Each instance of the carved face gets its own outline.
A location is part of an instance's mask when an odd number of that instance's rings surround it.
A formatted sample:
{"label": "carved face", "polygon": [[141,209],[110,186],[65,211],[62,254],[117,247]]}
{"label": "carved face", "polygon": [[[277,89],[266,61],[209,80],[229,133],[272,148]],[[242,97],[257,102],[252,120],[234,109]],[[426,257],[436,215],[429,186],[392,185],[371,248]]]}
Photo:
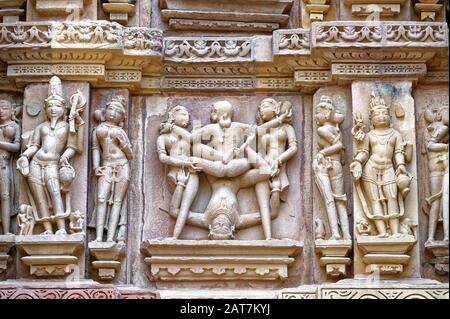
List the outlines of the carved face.
{"label": "carved face", "polygon": [[177,108],[173,110],[173,123],[178,126],[184,128],[186,128],[189,124],[189,114],[187,110],[183,107],[177,107]]}
{"label": "carved face", "polygon": [[107,107],[105,113],[105,119],[109,122],[117,125],[123,121],[124,117],[123,109],[118,105],[114,103],[110,103]]}
{"label": "carved face", "polygon": [[47,101],[46,106],[46,113],[48,118],[51,119],[57,119],[61,118],[64,114],[65,112],[65,108],[61,101],[54,99],[52,99]]}
{"label": "carved face", "polygon": [[213,105],[213,109],[211,117],[211,121],[214,123],[219,123],[219,125],[223,128],[227,128],[231,126],[231,124],[233,113],[233,108],[230,102],[226,101],[221,101],[219,102],[218,102]]}
{"label": "carved face", "polygon": [[224,240],[233,238],[233,228],[229,219],[224,215],[220,215],[214,219],[211,224],[210,229],[210,236],[209,234],[210,239]]}
{"label": "carved face", "polygon": [[330,120],[333,109],[332,105],[325,103],[321,103],[316,107],[315,118],[316,122],[318,125],[322,125],[326,122]]}
{"label": "carved face", "polygon": [[5,100],[0,100],[0,123],[3,123],[7,121],[11,120],[12,112],[12,107],[10,102]]}
{"label": "carved face", "polygon": [[259,114],[261,119],[265,122],[272,120],[279,112],[278,106],[276,102],[274,100],[270,99],[266,99],[261,102],[259,109]]}
{"label": "carved face", "polygon": [[374,127],[388,127],[390,124],[390,117],[389,110],[385,108],[380,108],[373,110],[371,115],[372,123]]}

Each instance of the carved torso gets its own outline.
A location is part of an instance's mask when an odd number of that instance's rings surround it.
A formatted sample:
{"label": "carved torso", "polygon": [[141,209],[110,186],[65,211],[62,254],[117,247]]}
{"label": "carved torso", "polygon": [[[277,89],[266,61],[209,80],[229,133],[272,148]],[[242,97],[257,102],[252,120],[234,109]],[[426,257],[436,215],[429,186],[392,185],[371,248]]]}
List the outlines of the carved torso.
{"label": "carved torso", "polygon": [[[19,143],[20,141],[20,129],[18,124],[12,121],[10,121],[10,122],[2,124],[0,124],[0,141],[4,142],[13,143]],[[10,152],[7,151],[0,148],[0,160],[9,160],[11,156]]]}
{"label": "carved torso", "polygon": [[117,138],[120,137],[125,140],[128,140],[127,136],[124,130],[120,127],[102,123],[95,129],[94,134],[96,135],[101,151],[101,157],[103,164],[107,163],[112,162],[112,163],[123,160],[127,160],[126,156],[122,150],[121,147],[117,141]]}
{"label": "carved torso", "polygon": [[63,121],[59,121],[56,125],[55,129],[52,129],[49,122],[45,122],[41,124],[36,128],[32,142],[40,145],[40,150],[36,153],[35,158],[42,161],[57,161],[66,147],[68,136],[68,123]]}
{"label": "carved torso", "polygon": [[372,130],[368,133],[367,137],[369,140],[370,156],[370,160],[371,160],[378,165],[382,166],[387,165],[393,165],[393,158],[395,150],[400,147],[399,142],[401,139],[401,134],[392,128],[389,129],[377,131],[378,130]]}

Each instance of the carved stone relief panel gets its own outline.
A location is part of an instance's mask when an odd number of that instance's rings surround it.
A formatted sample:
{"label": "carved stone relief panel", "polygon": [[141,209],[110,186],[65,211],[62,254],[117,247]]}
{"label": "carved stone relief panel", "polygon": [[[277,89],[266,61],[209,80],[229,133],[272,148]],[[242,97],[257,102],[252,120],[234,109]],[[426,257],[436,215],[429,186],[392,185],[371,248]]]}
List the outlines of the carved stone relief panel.
{"label": "carved stone relief panel", "polygon": [[448,124],[449,98],[447,86],[418,86],[414,91],[414,97],[416,102],[417,148],[420,152],[418,158],[418,168],[421,173],[419,181],[419,205],[420,209],[419,216],[421,223],[420,234],[422,259],[424,264],[423,271],[424,276],[441,280],[448,281],[448,184],[444,183],[448,180]]}
{"label": "carved stone relief panel", "polygon": [[[351,263],[352,239],[351,214],[352,210],[351,183],[348,166],[352,159],[351,138],[351,109],[350,90],[338,87],[324,87],[315,92],[314,99],[313,150],[313,159],[314,191],[313,210],[315,226],[315,248],[317,257],[316,261],[318,265],[325,267],[327,276],[334,279],[347,276],[347,269],[351,275]],[[317,267],[317,276],[324,280],[323,272]]]}
{"label": "carved stone relief panel", "polygon": [[83,249],[85,234],[85,223],[87,196],[87,161],[88,139],[89,87],[88,83],[67,81],[63,83],[58,77],[53,77],[48,84],[30,84],[25,88],[22,127],[21,155],[16,165],[21,175],[20,190],[20,213],[30,217],[31,227],[24,227],[21,234],[16,236],[16,243],[19,249],[17,258],[18,264],[17,277],[25,277],[29,275],[42,276],[71,276],[75,278],[84,276],[84,262]]}
{"label": "carved stone relief panel", "polygon": [[354,139],[353,150],[354,157],[350,167],[353,177],[354,222],[355,234],[355,275],[418,277],[420,270],[419,266],[420,262],[418,239],[418,213],[416,147],[414,100],[411,95],[411,81],[382,82],[356,81],[352,83],[353,118],[354,125],[351,131]]}
{"label": "carved stone relief panel", "polygon": [[[222,240],[225,246],[248,242],[250,246],[241,249],[252,251],[252,241],[262,242],[266,249],[273,250],[301,245],[294,242],[303,239],[301,220],[302,213],[300,193],[290,192],[291,187],[301,185],[300,159],[298,149],[303,147],[296,138],[302,134],[301,115],[303,111],[302,99],[292,96],[271,97],[262,95],[258,96],[196,97],[154,97],[146,99],[145,142],[145,161],[143,169],[144,193],[150,194],[145,190],[159,188],[160,192],[153,192],[146,197],[142,250],[145,256],[151,256],[157,245],[164,244],[150,240],[163,237],[198,240],[199,245],[214,245]],[[259,153],[263,154],[262,142],[277,145],[282,149],[277,158],[262,157]],[[296,269],[293,275],[302,267],[297,258],[290,269]],[[189,156],[190,138],[193,142],[193,157]],[[227,146],[223,150],[215,144],[219,142]],[[169,138],[171,135],[182,136],[181,140]],[[185,170],[173,169],[179,163]],[[162,160],[160,165],[147,159]],[[188,141],[182,148],[178,141]],[[264,238],[274,238],[274,244]],[[238,144],[228,146],[227,141]],[[267,148],[268,155],[274,148]],[[220,138],[221,131],[227,132]],[[248,162],[252,155],[254,162]],[[265,224],[263,231],[262,218]],[[265,186],[259,184],[265,181]]]}

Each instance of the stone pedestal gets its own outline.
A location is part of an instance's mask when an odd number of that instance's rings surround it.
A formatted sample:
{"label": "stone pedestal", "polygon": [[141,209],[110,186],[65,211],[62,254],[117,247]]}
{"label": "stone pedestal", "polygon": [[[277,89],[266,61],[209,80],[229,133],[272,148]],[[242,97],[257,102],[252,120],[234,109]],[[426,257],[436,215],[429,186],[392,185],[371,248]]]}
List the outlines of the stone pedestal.
{"label": "stone pedestal", "polygon": [[363,256],[362,260],[366,266],[365,271],[367,274],[378,273],[383,275],[402,274],[404,266],[408,265],[409,261],[411,257],[406,254],[414,245],[417,242],[414,236],[405,235],[404,237],[396,238],[381,238],[374,236],[362,236],[358,239],[357,244],[358,248],[363,252]]}
{"label": "stone pedestal", "polygon": [[351,265],[351,259],[347,257],[349,253],[352,249],[352,240],[323,240],[319,239],[315,241],[315,248],[316,252],[320,254],[320,265],[325,267],[326,269],[327,276],[334,278],[344,277],[347,275],[346,266]]}
{"label": "stone pedestal", "polygon": [[223,281],[240,280],[283,280],[288,278],[288,266],[294,262],[294,257],[300,253],[303,246],[301,242],[290,240],[255,240],[251,241],[237,240],[225,240],[221,241],[211,240],[177,240],[155,239],[146,241],[141,244],[141,251],[145,257],[145,262],[150,267],[151,281],[204,281],[219,280]]}
{"label": "stone pedestal", "polygon": [[449,271],[449,241],[436,241],[434,242],[429,242],[425,243],[425,249],[432,253],[435,258],[431,263],[434,264],[435,270],[437,274],[442,275],[447,275],[448,277]]}
{"label": "stone pedestal", "polygon": [[0,235],[0,275],[6,272],[7,272],[8,265],[8,261],[9,261],[11,257],[9,253],[11,249],[15,244],[15,236],[13,235]]}
{"label": "stone pedestal", "polygon": [[91,242],[88,244],[90,255],[97,259],[92,262],[93,267],[98,270],[98,275],[101,280],[111,280],[115,277],[117,272],[120,271],[121,265],[120,259],[123,258],[125,251],[125,246],[123,243],[109,242]]}
{"label": "stone pedestal", "polygon": [[77,235],[42,235],[16,236],[16,245],[20,252],[18,255],[18,261],[29,267],[29,275],[40,278],[53,277],[66,277],[73,273],[76,277],[80,267],[80,249],[82,253],[82,250],[85,236],[81,234]]}

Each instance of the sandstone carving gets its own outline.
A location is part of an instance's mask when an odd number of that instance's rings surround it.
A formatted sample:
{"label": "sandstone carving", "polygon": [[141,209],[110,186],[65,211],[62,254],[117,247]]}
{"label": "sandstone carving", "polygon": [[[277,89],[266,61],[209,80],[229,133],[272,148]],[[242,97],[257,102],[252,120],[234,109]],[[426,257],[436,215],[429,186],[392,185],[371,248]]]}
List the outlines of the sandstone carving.
{"label": "sandstone carving", "polygon": [[329,238],[325,238],[325,230],[320,219],[316,219],[316,235],[315,245],[316,249],[322,256],[320,260],[322,265],[326,266],[327,274],[332,277],[338,277],[342,275],[346,276],[346,265],[350,264],[351,260],[347,256],[352,247],[349,223],[347,209],[347,197],[344,190],[343,154],[345,150],[339,125],[343,122],[344,117],[336,108],[333,104],[331,97],[323,95],[315,108],[315,118],[317,125],[318,146],[319,151],[316,155],[313,164],[316,185],[319,190],[325,205],[326,214],[331,235]]}
{"label": "sandstone carving", "polygon": [[[125,204],[125,200],[131,176],[129,161],[133,159],[133,154],[127,134],[123,128],[127,118],[125,100],[123,96],[118,96],[112,98],[103,110],[96,111],[96,121],[100,122],[93,132],[92,142],[93,156],[93,169],[97,178],[97,188],[95,212],[90,220],[96,224],[96,239],[89,243],[90,252],[98,260],[93,262],[93,266],[98,269],[100,278],[109,280],[114,278],[116,270],[120,269],[121,264],[118,260],[123,254],[125,243],[127,217]],[[104,242],[104,234],[107,229],[106,240]]]}
{"label": "sandstone carving", "polygon": [[28,199],[28,203],[31,207],[35,223],[41,224],[44,229],[44,234],[54,234],[54,229],[52,223],[56,222],[56,235],[67,234],[66,221],[71,213],[70,187],[76,173],[69,160],[78,153],[84,152],[81,143],[84,131],[84,122],[81,116],[86,104],[86,98],[79,92],[73,95],[68,104],[62,94],[61,80],[57,77],[53,77],[49,84],[48,97],[44,102],[47,121],[40,124],[31,132],[27,132],[22,135],[27,140],[26,147],[17,161],[17,168],[23,176]]}
{"label": "sandstone carving", "polygon": [[[405,216],[405,200],[410,191],[410,184],[413,177],[406,169],[407,165],[412,159],[412,144],[404,139],[401,133],[392,127],[390,108],[382,97],[372,93],[368,104],[371,127],[366,133],[364,121],[361,114],[356,112],[354,118],[354,125],[351,132],[355,141],[354,158],[350,166],[354,181],[355,195],[360,203],[361,214],[357,217],[358,229],[362,231],[357,237],[357,244],[365,255],[363,259],[366,265],[366,272],[370,273],[375,271],[388,274],[400,274],[410,258],[406,253],[415,244],[417,237],[415,229],[417,225]],[[383,250],[390,253],[383,255]],[[369,228],[369,224],[375,227]],[[368,233],[370,228],[372,232]]]}
{"label": "sandstone carving", "polygon": [[1,197],[0,202],[1,214],[1,218],[3,234],[8,235],[12,234],[10,224],[11,214],[14,213],[14,205],[13,205],[15,185],[14,181],[13,156],[16,153],[20,150],[20,134],[21,130],[19,125],[13,120],[14,114],[14,109],[12,103],[7,99],[0,99],[0,163],[1,167],[0,174],[0,187]]}
{"label": "sandstone carving", "polygon": [[[176,186],[168,213],[177,220],[173,237],[178,238],[185,223],[209,229],[209,239],[232,239],[235,231],[262,223],[266,239],[271,239],[270,220],[277,217],[281,199],[289,184],[286,169],[286,163],[297,151],[297,143],[294,130],[289,121],[292,114],[290,102],[281,103],[271,99],[266,99],[261,102],[259,109],[260,124],[256,129],[250,125],[232,121],[233,115],[233,105],[227,101],[216,102],[212,108],[211,121],[214,123],[193,130],[192,136],[185,128],[189,125],[189,114],[183,106],[177,106],[170,111],[168,121],[162,125],[157,143],[160,160],[171,167],[169,174],[169,181]],[[204,172],[213,191],[208,205],[204,213],[192,212],[190,208],[198,190],[198,172]],[[241,189],[255,186],[256,195],[261,213],[240,214],[236,193]],[[256,136],[260,139],[265,153],[264,158],[251,148]],[[210,145],[205,145],[201,141],[205,139],[211,139]],[[243,136],[245,141],[238,142]],[[272,129],[268,135],[266,129]]]}
{"label": "sandstone carving", "polygon": [[0,299],[259,298],[306,299],[448,299],[449,124],[448,119],[449,44],[446,0],[0,0]]}
{"label": "sandstone carving", "polygon": [[[448,206],[449,202],[448,198],[449,150],[449,111],[448,107],[443,106],[437,109],[433,108],[426,109],[424,113],[424,118],[426,122],[426,128],[423,145],[422,153],[427,154],[428,164],[429,195],[426,199],[426,205],[423,210],[428,214],[428,238],[425,244],[426,249],[430,250],[437,259],[435,266],[436,270],[440,272],[448,273],[448,253],[449,231],[449,211]],[[437,240],[436,235],[437,228],[440,221],[442,224],[443,232],[443,236],[442,240]]]}

